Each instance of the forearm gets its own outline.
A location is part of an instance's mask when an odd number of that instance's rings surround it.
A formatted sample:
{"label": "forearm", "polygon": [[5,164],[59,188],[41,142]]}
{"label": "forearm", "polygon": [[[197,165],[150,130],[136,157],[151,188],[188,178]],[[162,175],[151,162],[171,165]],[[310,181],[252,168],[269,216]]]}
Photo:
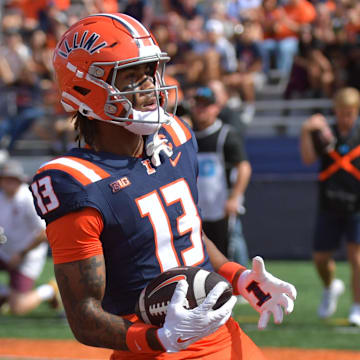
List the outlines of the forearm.
{"label": "forearm", "polygon": [[230,195],[232,197],[237,197],[244,194],[250,180],[252,170],[251,167],[250,163],[247,161],[243,161],[238,164],[237,169],[237,174],[235,182],[231,190]]}
{"label": "forearm", "polygon": [[[55,265],[55,273],[61,294],[65,310],[69,324],[76,339],[83,344],[96,347],[108,348],[118,350],[129,350],[126,340],[127,332],[132,323],[124,318],[105,312],[101,304],[105,287],[105,274],[102,256],[95,256],[85,260],[62,264]],[[160,350],[161,346],[158,341],[156,335],[156,328],[150,329],[146,334],[150,347],[156,350]]]}
{"label": "forearm", "polygon": [[239,264],[232,262],[220,252],[212,241],[203,234],[204,239],[211,263],[215,271],[217,272],[230,282],[232,285],[234,290],[234,294],[238,294],[237,281],[239,277],[246,269],[245,267]]}
{"label": "forearm", "polygon": [[209,257],[211,264],[213,267],[216,272],[223,264],[224,264],[229,261],[229,259],[223,255],[213,242],[203,233],[203,237]]}
{"label": "forearm", "polygon": [[304,125],[301,131],[300,142],[300,152],[302,160],[306,165],[310,165],[316,161],[317,159],[317,155],[315,150],[314,147],[310,133],[310,132]]}

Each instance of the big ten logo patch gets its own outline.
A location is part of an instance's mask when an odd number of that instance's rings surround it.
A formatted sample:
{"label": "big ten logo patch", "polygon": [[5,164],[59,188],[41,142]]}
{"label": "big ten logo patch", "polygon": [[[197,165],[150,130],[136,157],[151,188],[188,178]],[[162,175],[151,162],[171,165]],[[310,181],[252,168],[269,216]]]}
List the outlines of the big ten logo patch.
{"label": "big ten logo patch", "polygon": [[126,177],[122,177],[122,178],[117,180],[109,185],[113,193],[117,192],[122,189],[130,185],[132,185],[131,184],[130,180]]}

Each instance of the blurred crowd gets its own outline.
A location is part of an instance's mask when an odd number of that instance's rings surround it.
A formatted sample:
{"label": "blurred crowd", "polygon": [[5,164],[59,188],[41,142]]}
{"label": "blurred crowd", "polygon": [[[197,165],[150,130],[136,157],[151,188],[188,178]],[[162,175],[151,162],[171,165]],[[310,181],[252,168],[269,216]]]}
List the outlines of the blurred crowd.
{"label": "blurred crowd", "polygon": [[[286,85],[281,96],[286,99],[299,97],[331,98],[336,90],[345,86],[360,87],[360,2],[354,0],[142,0],[1,0],[0,64],[0,147],[10,151],[14,150],[17,141],[30,131],[39,139],[46,140],[52,144],[51,152],[62,153],[73,143],[73,126],[67,114],[63,112],[55,89],[51,61],[53,49],[60,35],[74,22],[89,14],[103,12],[124,12],[138,19],[153,32],[161,48],[172,57],[167,67],[167,83],[179,84],[178,114],[184,116],[188,115],[192,96],[198,86],[207,86],[211,83],[221,83],[224,90],[225,103],[240,106],[239,123],[248,125],[255,115],[255,102],[262,88],[273,81],[283,81]],[[174,93],[169,98],[174,101]]]}

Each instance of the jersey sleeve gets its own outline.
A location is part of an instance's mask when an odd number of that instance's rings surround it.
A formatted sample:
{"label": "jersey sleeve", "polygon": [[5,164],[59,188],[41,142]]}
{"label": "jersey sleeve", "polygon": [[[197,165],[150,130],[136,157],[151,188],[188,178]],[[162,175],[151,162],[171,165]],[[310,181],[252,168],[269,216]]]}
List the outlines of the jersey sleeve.
{"label": "jersey sleeve", "polygon": [[110,176],[110,175],[99,167],[89,161],[73,157],[65,156],[51,161],[43,165],[37,172],[30,187],[33,197],[36,210],[39,216],[45,220],[47,224],[71,212],[79,210],[86,207],[93,207],[100,211],[99,202],[101,202],[101,196],[94,196],[95,192],[91,190],[95,188],[98,181]]}
{"label": "jersey sleeve", "polygon": [[103,252],[100,236],[103,229],[103,222],[102,217],[98,211],[92,208],[85,208],[79,211],[73,212],[57,219],[49,224],[46,229],[48,239],[52,252],[54,264],[76,261],[85,259],[94,256],[102,254]]}
{"label": "jersey sleeve", "polygon": [[27,188],[26,189],[26,193],[27,195],[22,203],[23,208],[24,206],[25,221],[27,222],[29,229],[35,236],[45,229],[46,225],[45,226],[45,221],[39,217],[35,210],[34,205],[31,194]]}

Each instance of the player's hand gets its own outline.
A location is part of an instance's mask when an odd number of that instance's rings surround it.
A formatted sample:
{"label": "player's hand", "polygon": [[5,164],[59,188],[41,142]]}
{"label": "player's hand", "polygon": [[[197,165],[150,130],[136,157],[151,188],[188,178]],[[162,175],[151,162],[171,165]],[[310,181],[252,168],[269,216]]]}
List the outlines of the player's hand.
{"label": "player's hand", "polygon": [[236,301],[236,297],[232,296],[228,301],[219,308],[215,310],[212,309],[218,299],[227,287],[225,282],[218,283],[210,292],[202,304],[193,309],[189,310],[184,307],[187,301],[186,296],[188,284],[184,279],[178,282],[170,303],[167,308],[167,312],[164,325],[157,332],[161,343],[167,352],[176,352],[184,349],[193,343],[206,336],[214,332],[221,326],[225,324],[229,318]]}
{"label": "player's hand", "polygon": [[293,311],[295,298],[297,294],[296,289],[292,284],[283,281],[275,277],[266,271],[263,259],[259,255],[253,258],[252,266],[253,266],[252,270],[247,270],[242,273],[238,280],[238,289],[241,295],[249,302],[252,307],[260,313],[260,317],[258,323],[258,329],[265,329],[272,313],[273,314],[274,322],[279,325],[283,320],[283,310],[285,314],[289,314]]}
{"label": "player's hand", "polygon": [[172,156],[173,152],[169,146],[167,144],[168,140],[166,139],[160,139],[160,137],[156,134],[155,134],[152,141],[148,144],[146,148],[146,152],[147,156],[151,156],[151,161],[153,165],[153,166],[157,167],[161,165],[160,155],[161,151],[165,156],[170,157]]}

